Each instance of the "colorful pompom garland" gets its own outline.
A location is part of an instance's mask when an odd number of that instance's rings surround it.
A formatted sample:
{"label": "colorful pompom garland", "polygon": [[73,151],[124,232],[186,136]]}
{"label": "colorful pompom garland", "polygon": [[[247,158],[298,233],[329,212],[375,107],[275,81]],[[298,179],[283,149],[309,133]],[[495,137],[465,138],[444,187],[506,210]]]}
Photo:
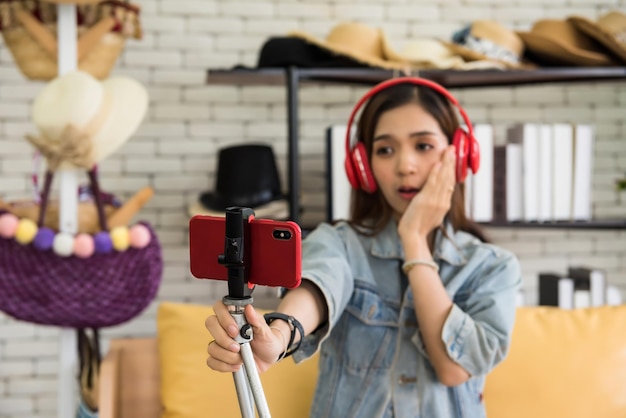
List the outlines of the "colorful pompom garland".
{"label": "colorful pompom garland", "polygon": [[105,254],[114,251],[123,252],[130,247],[137,249],[141,249],[147,246],[151,239],[151,233],[144,224],[135,224],[129,228],[124,226],[113,228],[109,232],[103,231],[92,235],[85,233],[80,233],[75,236],[67,233],[58,232],[46,227],[39,228],[35,222],[26,218],[20,219],[12,213],[2,213],[0,217],[0,237],[8,239],[14,238],[17,242],[23,245],[31,244],[39,250],[46,251],[51,249],[57,255],[63,257],[75,256],[81,258],[87,258],[94,254]]}

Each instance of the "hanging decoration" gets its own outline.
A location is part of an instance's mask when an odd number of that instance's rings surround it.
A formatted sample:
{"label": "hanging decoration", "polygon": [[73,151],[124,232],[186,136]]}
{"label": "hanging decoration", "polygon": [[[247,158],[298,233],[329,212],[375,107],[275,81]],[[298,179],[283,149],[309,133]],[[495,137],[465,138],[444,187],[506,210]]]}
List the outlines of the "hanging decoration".
{"label": "hanging decoration", "polygon": [[[134,216],[153,196],[151,187],[144,187],[128,200],[115,206],[104,203],[106,195],[100,189],[96,166],[123,145],[138,127],[147,110],[148,96],[142,85],[129,77],[115,76],[102,82],[85,72],[78,70],[56,78],[47,84],[36,98],[32,108],[32,118],[39,134],[26,136],[28,140],[46,160],[47,166],[43,188],[36,202],[24,203],[0,202],[0,310],[18,319],[40,324],[79,328],[100,328],[120,324],[138,315],[156,296],[162,273],[161,247],[154,231],[148,222],[130,223]],[[90,199],[80,207],[91,207],[92,220],[80,224],[87,227],[76,234],[69,234],[45,221],[50,217],[49,205],[54,173],[68,169],[84,169],[88,174]]]}
{"label": "hanging decoration", "polygon": [[[50,2],[37,0],[0,0],[0,29],[6,45],[20,70],[28,79],[49,81],[58,75],[57,10],[57,3],[71,3],[59,0]],[[101,80],[107,78],[124,47],[126,40],[130,38],[141,39],[142,31],[139,18],[140,12],[139,7],[126,1],[116,0],[98,1],[85,0],[70,2],[77,3],[78,68]]]}

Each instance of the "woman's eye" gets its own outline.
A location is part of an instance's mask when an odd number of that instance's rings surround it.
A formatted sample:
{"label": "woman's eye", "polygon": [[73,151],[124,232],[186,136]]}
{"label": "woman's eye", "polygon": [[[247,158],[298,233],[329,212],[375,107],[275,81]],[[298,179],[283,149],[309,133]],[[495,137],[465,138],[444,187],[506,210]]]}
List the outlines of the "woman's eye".
{"label": "woman's eye", "polygon": [[434,148],[433,147],[433,146],[427,143],[418,143],[417,145],[417,149],[421,151],[427,151]]}
{"label": "woman's eye", "polygon": [[379,147],[375,150],[375,154],[378,155],[387,155],[391,153],[392,151],[391,147]]}

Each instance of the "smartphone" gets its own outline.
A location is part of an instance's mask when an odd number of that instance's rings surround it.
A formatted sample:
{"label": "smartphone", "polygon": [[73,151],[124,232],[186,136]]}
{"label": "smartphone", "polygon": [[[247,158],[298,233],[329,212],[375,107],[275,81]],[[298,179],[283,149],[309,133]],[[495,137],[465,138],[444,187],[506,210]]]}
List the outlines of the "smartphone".
{"label": "smartphone", "polygon": [[[246,265],[248,282],[253,284],[276,287],[283,287],[291,289],[298,287],[301,281],[301,227],[293,221],[279,221],[254,218],[245,225],[244,258]],[[199,215],[195,215],[189,221],[190,269],[193,276],[199,279],[228,280],[228,269],[218,261],[218,257],[224,253],[225,231],[226,217]]]}

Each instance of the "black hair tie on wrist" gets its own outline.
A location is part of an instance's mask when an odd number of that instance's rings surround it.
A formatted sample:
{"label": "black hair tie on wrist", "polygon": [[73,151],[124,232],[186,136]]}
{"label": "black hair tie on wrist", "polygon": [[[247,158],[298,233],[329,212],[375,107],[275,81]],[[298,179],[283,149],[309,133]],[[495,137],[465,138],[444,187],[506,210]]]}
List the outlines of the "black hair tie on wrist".
{"label": "black hair tie on wrist", "polygon": [[[285,350],[284,354],[278,357],[282,359],[291,355],[298,350],[304,338],[304,331],[302,326],[300,322],[292,316],[277,312],[270,312],[272,313],[267,313],[263,316],[268,326],[275,320],[282,320],[286,322],[289,326],[291,332],[290,339]],[[291,348],[295,340],[296,332],[297,330],[300,335],[300,340],[296,343],[295,347]]]}

